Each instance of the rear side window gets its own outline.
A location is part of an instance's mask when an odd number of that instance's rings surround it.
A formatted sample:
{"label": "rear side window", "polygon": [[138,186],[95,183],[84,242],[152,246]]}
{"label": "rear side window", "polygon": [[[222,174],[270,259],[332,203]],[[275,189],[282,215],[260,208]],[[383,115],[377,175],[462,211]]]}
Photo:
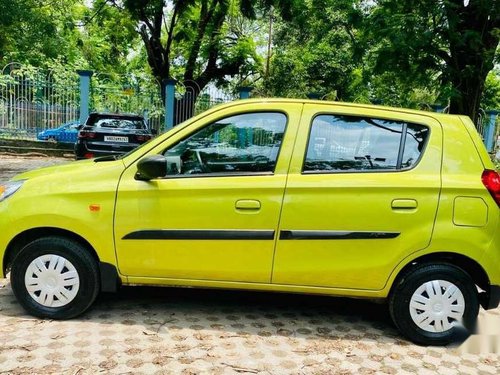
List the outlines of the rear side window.
{"label": "rear side window", "polygon": [[377,171],[388,171],[408,169],[414,166],[419,159],[427,140],[429,132],[427,127],[420,125],[397,121],[372,118],[338,115],[320,115],[314,119],[311,128],[303,171],[307,173]]}

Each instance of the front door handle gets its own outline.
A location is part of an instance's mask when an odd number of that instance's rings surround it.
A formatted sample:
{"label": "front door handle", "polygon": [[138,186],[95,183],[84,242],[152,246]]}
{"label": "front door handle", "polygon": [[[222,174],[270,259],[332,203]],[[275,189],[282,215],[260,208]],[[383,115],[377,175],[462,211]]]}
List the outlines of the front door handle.
{"label": "front door handle", "polygon": [[415,209],[419,206],[418,205],[417,201],[413,199],[395,199],[394,201],[393,199],[391,206],[393,209],[402,210],[410,210]]}
{"label": "front door handle", "polygon": [[236,201],[235,208],[239,210],[259,210],[261,207],[261,202],[257,200],[246,199],[244,200],[240,200]]}

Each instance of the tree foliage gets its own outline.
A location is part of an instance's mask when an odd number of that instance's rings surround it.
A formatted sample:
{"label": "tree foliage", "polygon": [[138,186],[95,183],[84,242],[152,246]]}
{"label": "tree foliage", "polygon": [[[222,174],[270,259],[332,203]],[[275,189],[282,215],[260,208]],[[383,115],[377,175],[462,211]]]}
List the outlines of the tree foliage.
{"label": "tree foliage", "polygon": [[466,8],[462,0],[379,0],[369,17],[371,27],[365,30],[370,39],[379,41],[373,53],[374,73],[393,72],[411,82],[423,83],[426,87],[439,82],[439,100],[448,105],[451,113],[467,114],[475,121],[478,117],[480,102],[485,86],[486,77],[493,68],[500,35],[500,2],[496,0],[472,0]]}
{"label": "tree foliage", "polygon": [[[213,82],[219,85],[227,83],[229,78],[256,70],[261,62],[254,40],[236,27],[237,23],[232,21],[240,15],[253,20],[261,9],[267,9],[273,5],[279,6],[285,19],[291,17],[294,1],[270,0],[251,1],[247,0],[177,0],[172,1],[162,0],[124,0],[124,5],[137,24],[137,29],[143,41],[147,55],[147,60],[155,78],[160,82],[170,78],[175,78],[184,83],[191,94],[186,105],[191,106],[184,113],[190,117],[194,101],[204,87]],[[176,121],[183,121],[182,117]]]}
{"label": "tree foliage", "polygon": [[[167,78],[174,78],[184,83],[193,95],[191,102],[206,85],[214,84],[219,86],[256,85],[264,95],[302,97],[312,92],[329,99],[365,102],[378,100],[394,106],[419,107],[438,102],[448,107],[452,113],[464,113],[476,120],[481,108],[492,108],[500,106],[499,71],[493,66],[500,63],[498,51],[500,32],[500,0],[471,0],[466,8],[461,0],[132,0],[0,0],[0,65],[15,61],[41,67],[64,67],[73,71],[77,68],[89,69],[116,77],[127,74],[150,74],[156,84]],[[269,20],[273,20],[273,44],[270,71],[266,67]]]}
{"label": "tree foliage", "polygon": [[65,42],[58,30],[53,18],[55,12],[52,7],[42,4],[34,0],[0,0],[0,60],[21,61],[26,61],[35,64],[42,64],[44,59],[58,57],[60,49],[64,49]]}
{"label": "tree foliage", "polygon": [[264,91],[273,95],[303,97],[310,93],[316,93],[323,97],[342,100],[365,100],[366,92],[362,88],[362,42],[358,35],[362,22],[362,10],[357,5],[358,1],[344,0],[308,0],[303,2],[303,6],[300,13],[291,21],[281,20],[277,23],[276,32],[273,39],[274,47],[271,73],[268,80],[264,84]]}

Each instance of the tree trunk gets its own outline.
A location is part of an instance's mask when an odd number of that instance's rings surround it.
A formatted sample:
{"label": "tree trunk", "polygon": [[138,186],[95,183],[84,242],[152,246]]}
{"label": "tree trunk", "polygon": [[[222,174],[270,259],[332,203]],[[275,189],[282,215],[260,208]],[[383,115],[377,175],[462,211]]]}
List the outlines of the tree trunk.
{"label": "tree trunk", "polygon": [[462,1],[454,0],[446,3],[446,7],[449,31],[451,64],[446,71],[452,85],[453,92],[450,101],[450,113],[468,115],[476,124],[479,118],[480,103],[484,90],[487,74],[492,69],[495,52],[499,42],[498,33],[494,33],[494,29],[500,25],[500,15],[494,12],[490,14],[493,1],[471,1],[468,7],[464,7]]}

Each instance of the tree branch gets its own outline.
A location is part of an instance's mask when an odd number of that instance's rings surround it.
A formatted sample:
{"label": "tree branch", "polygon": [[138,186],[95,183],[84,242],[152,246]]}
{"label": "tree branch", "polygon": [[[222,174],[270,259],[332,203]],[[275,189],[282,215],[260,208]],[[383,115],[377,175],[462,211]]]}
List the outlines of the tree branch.
{"label": "tree branch", "polygon": [[208,5],[206,0],[202,1],[202,5],[200,13],[200,19],[198,24],[197,33],[196,37],[191,48],[184,75],[184,80],[193,80],[196,63],[201,48],[201,44],[204,37],[206,29],[208,25],[212,18],[216,8],[220,0],[213,0],[213,1],[209,9],[207,10]]}

